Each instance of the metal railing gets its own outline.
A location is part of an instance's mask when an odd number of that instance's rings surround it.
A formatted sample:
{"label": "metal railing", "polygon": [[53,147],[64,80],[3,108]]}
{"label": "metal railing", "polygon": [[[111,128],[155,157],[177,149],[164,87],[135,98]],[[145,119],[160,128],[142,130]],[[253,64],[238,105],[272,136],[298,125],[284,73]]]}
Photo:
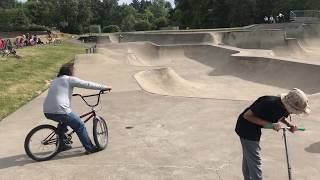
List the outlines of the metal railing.
{"label": "metal railing", "polygon": [[96,53],[96,50],[97,46],[95,45],[91,47],[86,49],[86,54],[92,54]]}
{"label": "metal railing", "polygon": [[290,20],[294,22],[319,22],[320,20],[320,11],[318,10],[293,10],[295,11],[290,11]]}

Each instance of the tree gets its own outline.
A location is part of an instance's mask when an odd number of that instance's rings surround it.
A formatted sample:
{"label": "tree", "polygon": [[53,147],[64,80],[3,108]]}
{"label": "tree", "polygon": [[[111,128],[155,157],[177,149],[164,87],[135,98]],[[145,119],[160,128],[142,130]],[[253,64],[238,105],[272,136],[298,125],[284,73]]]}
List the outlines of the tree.
{"label": "tree", "polygon": [[141,12],[142,14],[143,10],[141,6],[141,2],[140,4],[139,0],[132,0],[132,3],[130,5],[136,9],[140,14]]}
{"label": "tree", "polygon": [[153,0],[152,3],[152,4],[150,8],[151,12],[153,13],[156,18],[163,17],[161,16],[167,17],[169,12],[169,10],[166,6],[166,4],[165,0]]}
{"label": "tree", "polygon": [[25,14],[23,10],[24,9],[18,8],[13,8],[9,9],[6,9],[0,12],[0,17],[1,15],[0,22],[0,26],[6,28],[10,29],[10,27],[18,27],[27,26],[30,22],[28,18]]}
{"label": "tree", "polygon": [[105,25],[116,24],[114,16],[118,16],[118,7],[117,9],[118,4],[118,0],[103,0],[102,3],[103,10],[104,11],[100,12],[102,19],[100,24]]}
{"label": "tree", "polygon": [[1,0],[0,3],[0,9],[3,8],[3,9],[7,9],[14,8],[16,5],[16,1],[14,0]]}
{"label": "tree", "polygon": [[256,12],[256,1],[254,0],[228,0],[227,2],[230,8],[229,17],[227,20],[229,21],[230,26],[234,27],[237,26],[243,26],[256,23],[255,22]]}
{"label": "tree", "polygon": [[80,27],[78,23],[77,22],[77,18],[79,10],[78,8],[79,2],[78,0],[57,0],[58,7],[59,13],[58,21],[59,21],[58,25],[62,31],[73,33],[79,33],[80,31]]}
{"label": "tree", "polygon": [[121,14],[121,20],[122,18],[121,25],[121,29],[124,31],[130,31],[134,30],[134,25],[136,24],[137,10],[131,6],[127,5],[123,5],[122,7]]}
{"label": "tree", "polygon": [[134,26],[134,30],[139,31],[144,31],[151,30],[151,25],[148,21],[140,20],[136,22]]}
{"label": "tree", "polygon": [[161,27],[167,27],[168,25],[168,19],[165,17],[160,17],[155,20],[155,24],[157,28],[157,29],[161,29]]}
{"label": "tree", "polygon": [[56,9],[56,4],[55,0],[36,0],[38,1],[32,0],[30,0],[24,4],[24,6],[26,9],[27,14],[31,20],[31,22],[35,24],[39,24],[49,26],[55,26],[56,22],[56,20],[55,18],[57,14]]}
{"label": "tree", "polygon": [[89,27],[90,23],[91,15],[92,17],[90,8],[91,6],[91,1],[89,0],[79,0],[79,4],[78,9],[79,9],[79,13],[77,17],[77,21],[80,26],[79,28],[80,33],[84,33],[83,32],[85,28],[85,27]]}

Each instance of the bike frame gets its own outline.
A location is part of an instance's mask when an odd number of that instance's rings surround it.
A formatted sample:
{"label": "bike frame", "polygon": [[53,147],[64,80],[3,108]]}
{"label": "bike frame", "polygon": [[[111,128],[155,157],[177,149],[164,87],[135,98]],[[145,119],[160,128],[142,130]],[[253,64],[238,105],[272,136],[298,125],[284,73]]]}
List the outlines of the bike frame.
{"label": "bike frame", "polygon": [[[96,112],[93,108],[93,110],[80,116],[81,119],[85,117],[87,117],[84,121],[82,122],[86,123],[87,122],[92,118],[96,117]],[[56,139],[52,139],[54,135],[55,134],[57,133],[53,132],[49,134],[43,141],[44,144],[47,144],[56,143]],[[74,130],[66,135],[71,136],[72,136],[73,132],[74,134],[75,132]],[[59,123],[57,129],[59,132],[59,127],[61,123]],[[90,116],[88,117],[86,116]]]}
{"label": "bike frame", "polygon": [[[89,95],[85,96],[83,96],[79,94],[74,94],[71,96],[80,96],[84,102],[85,102],[87,106],[91,107],[92,110],[90,112],[80,115],[81,120],[82,119],[86,117],[87,117],[83,122],[85,123],[89,121],[92,117],[93,120],[95,116],[96,118],[96,110],[93,108],[99,105],[100,101],[100,95],[105,93],[103,92],[106,92],[101,90],[98,94]],[[98,96],[98,99],[96,104],[94,105],[90,105],[84,98],[88,97],[92,97],[94,96]],[[52,132],[48,137],[43,140],[45,144],[46,142],[47,144],[51,143],[55,143],[56,142],[55,139],[53,141],[52,137],[54,136],[55,132]],[[73,132],[68,133],[68,136],[72,137],[70,136],[76,131],[71,131]],[[57,128],[59,132],[59,125],[61,124],[60,121]],[[86,116],[90,116],[88,117]]]}
{"label": "bike frame", "polygon": [[[83,121],[85,124],[87,122],[92,118],[96,117],[96,112],[93,108],[93,110],[89,112],[79,116],[81,117],[79,118],[83,119],[85,117],[87,117],[87,118],[84,120]],[[69,135],[71,135],[75,132],[73,131],[68,134]],[[88,116],[89,116],[88,118],[87,116]]]}

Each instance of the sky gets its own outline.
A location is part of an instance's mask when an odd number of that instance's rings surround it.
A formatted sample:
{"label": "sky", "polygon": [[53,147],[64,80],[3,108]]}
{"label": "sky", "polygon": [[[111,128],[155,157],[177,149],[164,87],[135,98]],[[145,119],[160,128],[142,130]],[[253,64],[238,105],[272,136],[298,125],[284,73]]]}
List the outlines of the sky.
{"label": "sky", "polygon": [[[124,3],[128,3],[127,4],[132,2],[132,0],[119,0],[119,3],[120,5]],[[174,0],[165,0],[168,1],[172,4],[173,7],[174,5]],[[17,0],[21,2],[25,2],[28,0]]]}

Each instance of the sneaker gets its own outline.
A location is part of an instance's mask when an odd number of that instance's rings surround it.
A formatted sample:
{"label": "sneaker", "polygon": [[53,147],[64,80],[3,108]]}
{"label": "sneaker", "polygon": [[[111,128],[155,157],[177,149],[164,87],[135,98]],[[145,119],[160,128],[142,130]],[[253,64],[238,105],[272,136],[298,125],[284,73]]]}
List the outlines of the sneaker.
{"label": "sneaker", "polygon": [[91,150],[87,150],[85,151],[85,155],[87,155],[95,153],[101,150],[96,146],[94,146]]}
{"label": "sneaker", "polygon": [[69,144],[65,144],[61,146],[60,145],[59,150],[60,152],[65,151],[72,149],[72,146]]}

